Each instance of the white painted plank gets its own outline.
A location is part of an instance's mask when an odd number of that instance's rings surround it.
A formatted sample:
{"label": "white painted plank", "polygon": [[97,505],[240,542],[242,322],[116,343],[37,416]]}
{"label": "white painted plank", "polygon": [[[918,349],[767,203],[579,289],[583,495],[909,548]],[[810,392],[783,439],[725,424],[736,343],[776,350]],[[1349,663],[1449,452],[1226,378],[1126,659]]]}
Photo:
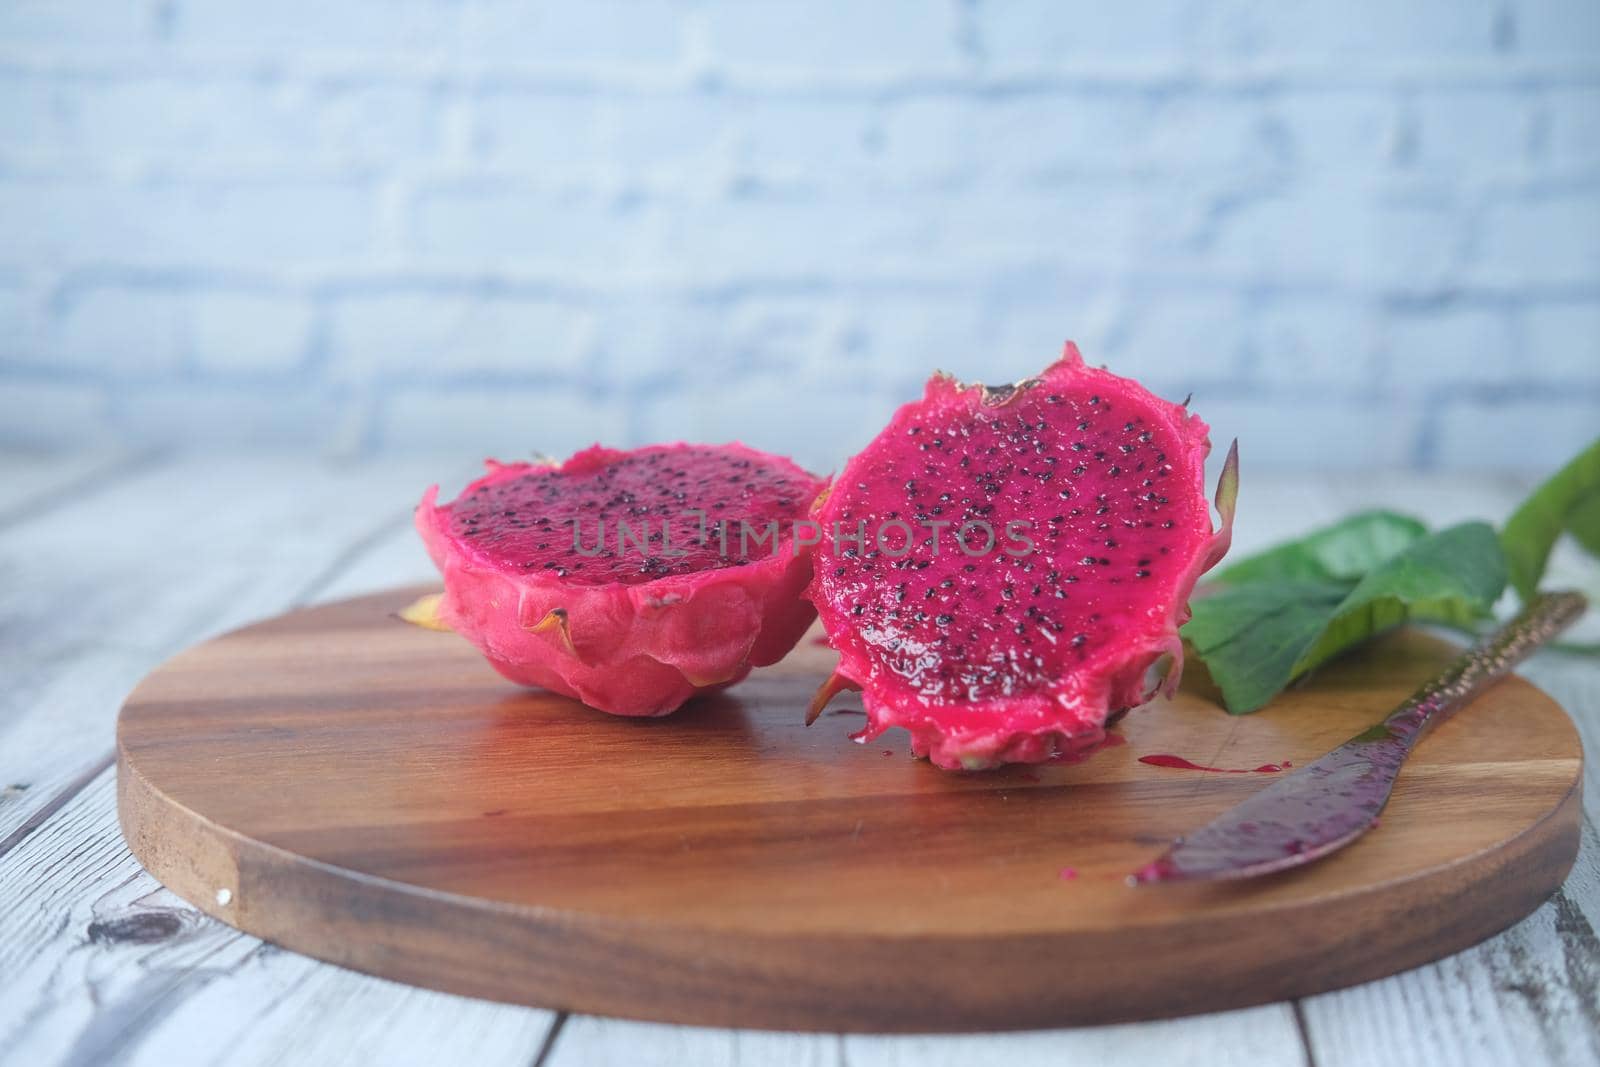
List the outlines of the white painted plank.
{"label": "white painted plank", "polygon": [[937,1067],[941,1065],[1013,1067],[1107,1063],[1176,1067],[1268,1063],[1287,1066],[1306,1062],[1291,1012],[1285,1004],[1160,1022],[1017,1033],[922,1036],[816,1035],[667,1026],[579,1016],[567,1020],[551,1051],[549,1067],[670,1067],[689,1063],[711,1067],[769,1064],[791,1067]]}
{"label": "white painted plank", "polygon": [[734,1067],[759,1064],[774,1067],[844,1067],[841,1040],[837,1035],[782,1033],[747,1030],[700,1028],[641,1023],[582,1015],[569,1017],[556,1039],[545,1064],[551,1067],[675,1067],[692,1064],[696,1067]]}
{"label": "white painted plank", "polygon": [[1477,519],[1499,526],[1534,484],[1525,476],[1504,474],[1487,477],[1462,473],[1388,473],[1376,475],[1349,472],[1313,476],[1312,482],[1325,499],[1330,518],[1342,516],[1364,508],[1386,508],[1414,515],[1436,527]]}
{"label": "white painted plank", "polygon": [[1162,1067],[1222,1067],[1267,1064],[1284,1067],[1307,1062],[1291,1011],[1286,1005],[1270,1005],[1244,1010],[1155,1022],[1004,1035],[899,1038],[850,1036],[843,1042],[850,1067],[932,1067],[943,1064],[993,1064],[997,1067],[1056,1067],[1079,1064],[1092,1067],[1108,1063]]}
{"label": "white painted plank", "polygon": [[369,594],[398,586],[439,581],[439,575],[428,556],[416,531],[408,523],[376,540],[368,551],[356,558],[312,598],[314,602],[324,602]]}
{"label": "white painted plank", "polygon": [[[108,771],[0,860],[0,898],[11,904],[0,924],[0,968],[10,991],[0,1007],[0,1056],[17,1063],[126,1061],[160,1063],[439,1062],[527,1063],[553,1023],[553,1014],[449,997],[355,974],[272,948],[205,917],[155,884],[126,851],[117,829]],[[419,578],[403,538],[405,513],[434,472],[419,464],[326,468],[311,463],[224,463],[237,477],[200,512],[222,517],[205,525],[209,536],[161,543],[183,556],[176,576],[163,560],[142,568],[168,512],[188,513],[197,502],[185,493],[216,483],[217,467],[187,462],[162,469],[80,505],[97,516],[91,524],[61,508],[50,521],[72,532],[104,526],[103,514],[117,514],[123,538],[109,540],[86,580],[88,614],[141,606],[154,621],[135,641],[79,640],[73,627],[33,624],[25,648],[7,648],[0,656],[34,655],[31,692],[48,698],[0,703],[13,719],[8,737],[25,741],[3,753],[49,784],[51,759],[71,755],[84,741],[110,743],[110,723],[126,686],[176,647],[206,633],[282,607],[302,593],[336,582],[347,561],[360,560],[374,579],[389,565],[414,568],[396,581]],[[24,526],[0,537],[0,549],[22,544],[34,560],[70,553],[89,537],[79,531],[53,547]],[[44,713],[58,729],[29,730]],[[40,589],[57,575],[39,568]],[[374,530],[390,531],[369,545]]]}
{"label": "white painted plank", "polygon": [[0,893],[9,905],[0,914],[0,968],[8,991],[0,1000],[0,1060],[17,1064],[263,1065],[268,1064],[524,1065],[530,1062],[553,1021],[552,1014],[424,991],[344,970],[273,948],[204,916],[161,888],[137,866],[121,841],[114,815],[114,775],[106,771],[0,864]]}
{"label": "white painted plank", "polygon": [[99,483],[121,476],[141,466],[157,463],[154,454],[125,452],[41,453],[9,449],[0,451],[0,528],[75,495],[90,491]]}
{"label": "white painted plank", "polygon": [[[457,998],[366,977],[272,948],[211,920],[159,888],[126,851],[116,827],[108,772],[0,862],[0,893],[15,904],[0,927],[0,969],[24,995],[6,998],[0,1013],[0,1046],[18,1062],[99,1062],[112,1054],[128,1062],[238,1062],[450,1062],[462,1055],[474,1062],[529,1062],[555,1018],[551,1014]],[[256,574],[287,601],[342,557],[363,530],[340,521],[302,529],[305,544],[284,554],[281,525],[235,525],[234,553],[256,560]],[[299,464],[274,475],[261,470],[238,490],[275,505],[315,510],[332,502],[352,516],[399,486],[402,513],[423,482],[409,467],[386,466],[336,474],[335,501],[303,487],[318,479]],[[373,574],[414,565],[403,517],[390,509],[390,534],[353,556]],[[124,661],[136,676],[160,658],[163,649],[129,648]],[[230,607],[239,614],[271,594],[246,585]],[[58,683],[52,692],[77,697],[78,715],[90,715],[98,692],[79,693]],[[154,583],[151,608],[192,603]],[[199,623],[215,630],[235,620],[210,610]],[[73,675],[82,675],[82,653],[60,659]],[[161,477],[147,496],[170,501]],[[193,468],[184,463],[167,476],[185,481]],[[362,489],[346,492],[346,477],[359,477]]]}
{"label": "white painted plank", "polygon": [[[1545,654],[1537,657],[1525,667],[1523,674],[1550,695],[1568,711],[1581,735],[1588,763],[1583,785],[1588,839],[1600,837],[1593,832],[1600,813],[1600,774],[1594,770],[1593,761],[1600,756],[1600,659],[1558,654]],[[1593,926],[1600,930],[1600,852],[1586,847],[1566,888]]]}
{"label": "white painted plank", "polygon": [[[314,595],[312,601],[317,603],[369,594],[398,586],[440,581],[438,573],[430,560],[408,512],[404,523],[375,540],[366,550],[355,556]],[[453,462],[430,463],[426,484],[440,483],[441,500],[451,499],[469,482],[482,474],[479,465]],[[422,491],[420,487],[413,495],[412,504],[421,499]]]}
{"label": "white painted plank", "polygon": [[12,563],[0,594],[0,676],[7,678],[0,705],[0,842],[104,758],[111,748],[116,711],[123,696],[150,667],[201,637],[282,609],[328,572],[359,539],[400,529],[429,472],[424,464],[335,465],[256,457],[183,460],[137,471],[38,518],[0,530],[0,550]]}
{"label": "white painted plank", "polygon": [[1502,1065],[1524,1063],[1591,1065],[1600,1062],[1600,951],[1592,927],[1564,893],[1510,931],[1464,953],[1385,980],[1305,1000],[1302,1006],[1317,1064],[1374,1067],[1422,1063]]}

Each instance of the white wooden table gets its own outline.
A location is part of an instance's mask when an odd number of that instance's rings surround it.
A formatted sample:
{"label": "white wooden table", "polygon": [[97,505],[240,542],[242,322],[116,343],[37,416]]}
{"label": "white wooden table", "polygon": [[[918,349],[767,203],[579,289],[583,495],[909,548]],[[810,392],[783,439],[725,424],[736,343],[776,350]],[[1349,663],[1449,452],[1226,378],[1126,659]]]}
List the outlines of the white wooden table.
{"label": "white wooden table", "polygon": [[[112,730],[121,698],[150,667],[199,638],[290,607],[428,578],[432,572],[408,525],[411,507],[427,483],[467,473],[461,461],[391,460],[354,465],[301,459],[110,455],[47,457],[0,453],[0,1061],[10,1064],[560,1064],[934,1064],[1135,1063],[1410,1064],[1600,1063],[1600,855],[1593,817],[1600,809],[1600,782],[1589,776],[1582,856],[1566,887],[1519,926],[1467,952],[1388,980],[1293,1002],[1166,1022],[1004,1035],[897,1037],[780,1034],[650,1025],[477,1002],[371,978],[283,951],[206,918],[146,876],[121,842],[115,816]],[[1237,543],[1244,551],[1367,504],[1389,504],[1442,520],[1504,516],[1526,486],[1513,480],[1348,475],[1319,479],[1253,478],[1246,470]],[[1600,665],[1547,653],[1526,671],[1575,715],[1591,752],[1600,751]],[[1595,592],[1596,568],[1568,561],[1569,573]]]}

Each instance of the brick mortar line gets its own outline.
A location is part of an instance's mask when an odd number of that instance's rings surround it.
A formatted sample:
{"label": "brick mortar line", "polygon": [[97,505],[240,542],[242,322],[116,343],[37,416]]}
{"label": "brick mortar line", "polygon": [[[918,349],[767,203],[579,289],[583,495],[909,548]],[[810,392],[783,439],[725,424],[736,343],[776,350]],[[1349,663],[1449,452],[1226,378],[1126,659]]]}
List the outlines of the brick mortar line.
{"label": "brick mortar line", "polygon": [[[1564,58],[1444,57],[1420,49],[1414,56],[1365,64],[1264,59],[1199,59],[1175,53],[1060,72],[1041,64],[989,62],[981,71],[958,59],[917,70],[894,70],[895,64],[865,65],[845,75],[826,65],[663,62],[616,62],[596,59],[573,64],[500,64],[465,61],[431,51],[401,52],[399,59],[352,57],[335,50],[309,57],[293,47],[258,49],[196,46],[177,50],[151,42],[150,47],[97,53],[94,48],[43,51],[37,46],[0,44],[0,74],[98,82],[161,78],[187,83],[229,80],[275,84],[419,86],[448,91],[530,90],[583,95],[654,96],[666,94],[792,97],[809,96],[879,99],[947,95],[1044,95],[1130,91],[1139,93],[1208,92],[1228,94],[1304,90],[1398,91],[1501,88],[1541,89],[1600,85],[1600,64],[1590,60]],[[263,60],[273,60],[273,72],[265,78],[260,73]]]}

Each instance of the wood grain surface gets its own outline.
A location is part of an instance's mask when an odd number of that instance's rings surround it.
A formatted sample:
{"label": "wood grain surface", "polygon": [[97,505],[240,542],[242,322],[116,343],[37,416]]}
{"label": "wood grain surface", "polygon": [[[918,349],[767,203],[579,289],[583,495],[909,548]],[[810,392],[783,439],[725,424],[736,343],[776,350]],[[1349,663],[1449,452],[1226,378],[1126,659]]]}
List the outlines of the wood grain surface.
{"label": "wood grain surface", "polygon": [[1196,773],[1141,765],[1137,756],[1162,753],[1226,768],[1311,760],[1384,712],[1448,658],[1446,646],[1412,633],[1338,664],[1261,715],[1228,718],[1194,684],[1171,703],[1135,711],[1118,730],[1127,740],[1083,762],[955,776],[909,758],[893,734],[865,747],[845,738],[862,720],[847,700],[807,731],[800,712],[832,654],[807,639],[787,661],[665,720],[620,720],[501,681],[459,638],[407,628],[388,617],[415,589],[295,612],[192,648],[153,673],[126,702],[118,729],[120,819],[133,853],[170,888],[228,924],[313,956],[431,988],[570,1010],[716,1025],[867,1031],[968,1030],[1122,1020],[1236,1007],[1317,992],[1392,973],[1470,945],[1526,915],[1560,884],[1577,850],[1581,757],[1576,732],[1558,707],[1520,679],[1501,683],[1425,741],[1402,777],[1380,831],[1316,868],[1248,886],[1125,887],[1120,876],[1265,781],[1265,775]]}

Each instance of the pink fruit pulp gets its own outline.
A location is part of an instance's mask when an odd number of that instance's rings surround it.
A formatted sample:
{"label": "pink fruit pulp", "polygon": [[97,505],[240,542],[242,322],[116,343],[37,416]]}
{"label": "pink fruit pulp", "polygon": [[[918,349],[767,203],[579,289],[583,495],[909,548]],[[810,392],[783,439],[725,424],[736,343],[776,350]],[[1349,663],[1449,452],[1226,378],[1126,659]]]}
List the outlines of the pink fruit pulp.
{"label": "pink fruit pulp", "polygon": [[[1237,461],[1232,453],[1217,494],[1222,526],[1214,529],[1203,485],[1209,427],[1185,407],[1155,397],[1135,381],[1087,366],[1069,342],[1063,358],[1029,381],[996,389],[935,375],[921,400],[902,406],[886,429],[847,465],[814,513],[823,529],[810,593],[841,662],[818,696],[813,714],[840,688],[861,688],[869,722],[857,739],[870,741],[892,726],[908,729],[914,752],[945,768],[981,769],[1008,762],[1038,762],[1101,742],[1109,715],[1176,688],[1184,656],[1178,632],[1197,578],[1221,558],[1229,544]],[[995,533],[994,550],[969,556],[950,535],[967,522],[980,522]],[[918,544],[896,559],[906,540],[883,524],[901,520],[918,529]],[[1013,521],[1025,524],[1032,552],[1006,535]],[[839,533],[856,533],[864,520],[870,536],[861,548]],[[948,521],[937,544],[922,523]],[[873,531],[887,533],[887,552]],[[981,528],[969,538],[983,547]]]}
{"label": "pink fruit pulp", "polygon": [[[594,446],[558,465],[489,463],[489,472],[448,505],[436,505],[438,486],[429,489],[415,515],[418,530],[444,579],[445,592],[437,608],[438,620],[476,645],[497,671],[514,682],[551,689],[618,716],[655,716],[671,712],[696,693],[725,687],[788,653],[815,616],[802,594],[811,576],[809,548],[795,545],[793,522],[804,519],[823,482],[789,461],[737,444],[712,446],[677,443],[624,452]],[[752,530],[741,554],[739,523]],[[717,535],[719,521],[733,532],[725,541]],[[620,521],[631,527],[619,545]],[[756,542],[773,524],[776,536]]]}

